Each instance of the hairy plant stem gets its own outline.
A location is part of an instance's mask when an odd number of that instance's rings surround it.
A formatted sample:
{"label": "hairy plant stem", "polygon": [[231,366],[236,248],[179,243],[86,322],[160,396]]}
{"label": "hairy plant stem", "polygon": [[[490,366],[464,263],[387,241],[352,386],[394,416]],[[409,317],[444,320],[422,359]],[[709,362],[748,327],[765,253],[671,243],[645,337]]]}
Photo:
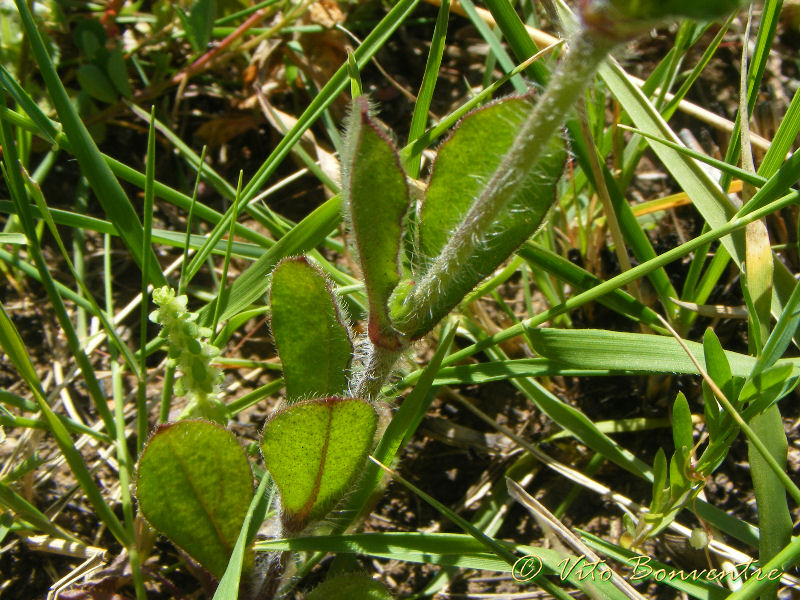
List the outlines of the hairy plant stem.
{"label": "hairy plant stem", "polygon": [[482,233],[490,231],[498,215],[523,184],[528,173],[546,149],[550,139],[564,123],[568,114],[574,107],[578,98],[591,82],[596,70],[616,41],[607,36],[592,30],[584,30],[574,38],[564,59],[550,81],[545,92],[523,124],[512,145],[481,194],[476,200],[458,229],[424,276],[410,291],[396,320],[395,327],[402,333],[416,339],[428,332],[418,330],[426,314],[442,300],[455,275],[485,240]]}
{"label": "hairy plant stem", "polygon": [[369,352],[363,368],[356,376],[355,397],[373,401],[377,399],[383,386],[392,374],[394,365],[402,353],[404,348],[399,350],[387,349],[371,343]]}

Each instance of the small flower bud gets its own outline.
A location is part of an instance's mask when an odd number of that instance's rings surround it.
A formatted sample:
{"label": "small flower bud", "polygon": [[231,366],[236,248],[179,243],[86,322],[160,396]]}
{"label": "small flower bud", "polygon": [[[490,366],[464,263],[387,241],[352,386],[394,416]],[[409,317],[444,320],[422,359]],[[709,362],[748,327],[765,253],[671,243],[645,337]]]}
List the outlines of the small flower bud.
{"label": "small flower bud", "polygon": [[689,542],[692,548],[699,550],[705,548],[709,545],[709,537],[706,531],[703,528],[699,527],[692,530],[691,536]]}

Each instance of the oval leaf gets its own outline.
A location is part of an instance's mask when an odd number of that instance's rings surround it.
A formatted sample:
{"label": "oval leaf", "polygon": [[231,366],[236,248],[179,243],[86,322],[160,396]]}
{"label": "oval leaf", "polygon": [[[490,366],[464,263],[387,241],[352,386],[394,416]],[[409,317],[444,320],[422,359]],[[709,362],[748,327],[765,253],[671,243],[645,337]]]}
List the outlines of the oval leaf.
{"label": "oval leaf", "polygon": [[690,451],[693,447],[693,427],[691,411],[687,401],[683,393],[679,392],[673,405],[672,421],[673,419],[673,439],[676,451],[685,446]]}
{"label": "oval leaf", "polygon": [[353,351],[352,343],[340,311],[324,274],[303,258],[291,258],[281,262],[273,272],[270,296],[272,332],[283,367],[287,398],[290,402],[313,396],[328,396],[343,392],[347,387],[347,376]]}
{"label": "oval leaf", "polygon": [[121,48],[117,47],[111,51],[107,60],[107,73],[114,87],[120,94],[126,98],[131,99],[133,94],[128,78],[127,70],[122,53]]}
{"label": "oval leaf", "polygon": [[761,413],[792,391],[797,385],[799,380],[796,367],[792,364],[782,364],[769,367],[748,378],[741,389],[738,400],[738,406],[747,407],[743,414],[744,418],[749,419]]}
{"label": "oval leaf", "polygon": [[703,340],[703,346],[707,372],[711,378],[727,395],[729,393],[732,377],[732,373],[730,365],[719,340],[711,328],[707,328]]}
{"label": "oval leaf", "polygon": [[[534,106],[530,96],[518,96],[495,102],[466,116],[441,147],[435,160],[426,194],[419,215],[419,247],[424,260],[430,263],[437,258],[503,160],[523,122]],[[537,230],[555,200],[556,184],[562,173],[565,156],[563,141],[555,135],[548,144],[548,150],[531,170],[523,187],[500,214],[492,231],[475,232],[485,240],[481,250],[456,273],[441,304],[432,308],[427,320],[422,322],[415,332],[406,332],[412,339],[423,335],[460,302],[464,295],[490,274]]]}
{"label": "oval leaf", "polygon": [[367,101],[362,97],[355,99],[348,122],[345,151],[342,160],[343,197],[345,201],[345,215],[350,225],[360,261],[369,300],[369,335],[372,343],[389,348],[397,348],[399,344],[397,333],[391,325],[387,305],[392,292],[400,280],[400,252],[404,218],[409,208],[409,193],[406,181],[394,144],[369,115]]}
{"label": "oval leaf", "polygon": [[355,573],[348,573],[335,576],[327,579],[306,596],[306,600],[392,600],[392,596],[381,583],[372,579],[365,574]]}
{"label": "oval leaf", "polygon": [[253,495],[253,481],[250,466],[245,453],[234,436],[222,427],[206,421],[188,420],[160,426],[149,441],[140,458],[137,471],[137,495],[140,511],[151,525],[201,564],[218,579],[222,576],[239,533]]}
{"label": "oval leaf", "polygon": [[661,513],[663,505],[663,491],[666,486],[667,480],[667,460],[663,448],[659,448],[654,461],[653,474],[652,500],[650,506],[650,514]]}
{"label": "oval leaf", "polygon": [[297,403],[275,413],[268,419],[263,432],[262,450],[266,466],[280,491],[284,525],[289,532],[300,532],[309,522],[322,518],[342,497],[359,476],[368,452],[372,445],[378,416],[370,404],[360,399],[331,397]]}
{"label": "oval leaf", "polygon": [[77,79],[82,89],[90,96],[103,102],[110,103],[116,102],[118,98],[118,93],[108,76],[97,66],[93,64],[83,64],[77,71]]}

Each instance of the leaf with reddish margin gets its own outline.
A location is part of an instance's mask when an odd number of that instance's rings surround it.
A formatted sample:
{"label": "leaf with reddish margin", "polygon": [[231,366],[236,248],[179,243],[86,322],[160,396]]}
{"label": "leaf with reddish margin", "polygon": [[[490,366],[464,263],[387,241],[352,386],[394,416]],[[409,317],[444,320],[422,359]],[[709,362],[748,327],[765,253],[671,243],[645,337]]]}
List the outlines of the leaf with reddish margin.
{"label": "leaf with reddish margin", "polygon": [[[532,95],[506,97],[467,115],[442,145],[433,164],[429,183],[419,214],[419,246],[422,259],[427,265],[438,259],[447,259],[440,254],[496,170],[500,167],[520,128],[534,106]],[[500,213],[491,231],[475,231],[484,242],[479,250],[456,272],[441,301],[428,310],[427,318],[422,320],[414,331],[403,331],[413,340],[424,335],[462,300],[465,295],[492,272],[539,228],[555,200],[556,184],[562,173],[566,155],[563,140],[554,135],[540,161],[530,167],[525,184]]]}
{"label": "leaf with reddish margin", "polygon": [[311,397],[328,396],[343,393],[347,388],[347,378],[353,351],[352,343],[341,311],[324,274],[304,257],[284,259],[273,272],[270,295],[272,332],[283,367],[287,398],[289,402]]}
{"label": "leaf with reddish margin", "polygon": [[395,349],[401,345],[389,318],[388,301],[401,276],[400,253],[404,219],[410,204],[408,185],[395,146],[369,114],[368,103],[362,96],[354,100],[352,111],[348,118],[345,148],[342,153],[342,174],[345,217],[349,224],[361,265],[369,302],[369,335],[372,342],[384,348]]}
{"label": "leaf with reddish margin", "polygon": [[223,575],[253,495],[253,481],[251,469],[245,452],[235,437],[219,425],[204,420],[185,420],[160,426],[148,442],[139,460],[137,471],[137,496],[140,511],[151,525],[202,565],[218,579]]}
{"label": "leaf with reddish margin", "polygon": [[342,573],[328,578],[306,596],[306,600],[392,600],[392,596],[379,581],[374,580],[364,573]]}
{"label": "leaf with reddish margin", "polygon": [[372,446],[377,423],[377,413],[367,401],[353,398],[330,397],[296,403],[276,412],[267,421],[264,428],[261,446],[265,464],[280,492],[283,524],[289,533],[301,532],[309,523],[322,518],[338,503],[360,474],[367,455]]}

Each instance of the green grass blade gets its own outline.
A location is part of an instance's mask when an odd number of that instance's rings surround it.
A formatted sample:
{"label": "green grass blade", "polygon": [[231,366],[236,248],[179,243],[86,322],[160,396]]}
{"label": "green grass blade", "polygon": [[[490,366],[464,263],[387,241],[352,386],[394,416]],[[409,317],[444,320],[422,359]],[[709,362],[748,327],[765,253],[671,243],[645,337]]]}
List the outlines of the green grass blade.
{"label": "green grass blade", "polygon": [[[88,435],[99,441],[106,443],[111,443],[112,441],[110,437],[104,433],[95,430],[83,424],[61,415],[56,416],[64,425],[69,432],[81,435]],[[38,405],[34,402],[29,401],[4,390],[0,390],[0,404],[6,404],[27,412],[34,413],[39,412]],[[46,430],[49,430],[47,422],[40,419],[29,419],[22,417],[14,417],[20,426]],[[0,417],[4,418],[9,417],[0,411]]]}
{"label": "green grass blade", "polygon": [[97,515],[119,542],[126,546],[132,541],[127,532],[104,499],[80,453],[75,447],[64,424],[60,421],[47,403],[38,377],[28,355],[24,343],[3,306],[0,302],[0,345],[33,394],[66,461]]}
{"label": "green grass blade", "polygon": [[[92,313],[99,318],[107,334],[117,351],[121,353],[131,369],[138,377],[137,362],[132,352],[120,338],[114,325],[109,318],[107,313],[100,308],[84,281],[79,275],[70,258],[69,254],[46,204],[40,188],[33,180],[28,177],[27,173],[23,173],[28,179],[28,187],[39,211],[58,247],[70,273],[77,283],[83,295],[92,307]],[[29,204],[20,202],[19,207],[25,212],[29,212]],[[32,217],[29,213],[26,217],[26,222],[32,221]]]}
{"label": "green grass blade", "polygon": [[[93,368],[81,345],[58,289],[44,259],[32,219],[26,209],[29,205],[14,141],[9,143],[13,138],[9,122],[0,120],[0,144],[3,148],[3,171],[12,200],[17,208],[24,229],[29,241],[28,250],[33,259],[41,281],[44,286],[54,310],[55,314],[64,333],[70,350],[78,364],[95,407],[110,435],[114,435],[115,429],[113,418],[109,409]],[[0,104],[4,101],[0,98]]]}
{"label": "green grass blade", "polygon": [[767,587],[772,585],[775,580],[773,576],[792,571],[800,558],[800,536],[795,536],[775,557],[761,567],[762,578],[752,577],[738,590],[728,596],[726,600],[752,600],[761,594]]}
{"label": "green grass blade", "polygon": [[[629,550],[624,549],[601,538],[584,531],[579,531],[582,541],[591,548],[616,561],[638,567],[638,572],[634,572],[639,581],[647,579],[656,580],[655,574],[661,569],[669,575],[675,568],[647,556],[648,561],[633,562],[640,559],[641,555]],[[700,576],[692,577],[667,577],[657,579],[662,584],[667,585],[694,598],[701,600],[722,600],[728,596],[728,591]],[[687,575],[692,572],[688,570]]]}
{"label": "green grass blade", "polygon": [[[602,280],[564,258],[533,242],[528,242],[519,249],[518,254],[528,262],[534,270],[542,269],[581,291],[589,290],[602,282]],[[626,292],[621,290],[616,290],[606,296],[598,298],[598,302],[617,312],[632,319],[646,324],[656,330],[662,329],[656,312],[644,305]]]}
{"label": "green grass blade", "polygon": [[[792,533],[793,525],[781,476],[786,474],[788,443],[778,404],[773,404],[764,412],[753,417],[748,423],[760,444],[751,438],[748,448],[754,492],[757,506],[759,530],[759,560],[763,563],[773,557],[788,543]],[[769,331],[774,265],[766,222],[758,221],[748,225],[746,232],[746,264],[742,287],[748,306],[748,345],[751,353],[761,355]],[[740,117],[742,166],[755,172],[752,148],[750,144],[750,113],[747,100],[749,34],[753,15],[752,7],[743,39],[739,113]],[[778,583],[761,593],[762,600],[777,600]],[[742,196],[746,202],[755,191],[745,184]],[[780,10],[781,1],[768,7],[761,18],[770,21],[769,11],[774,5]],[[765,49],[760,34],[755,46],[757,54]],[[762,53],[760,69],[756,63],[756,71],[764,69],[766,56]],[[773,473],[772,460],[780,472]],[[779,320],[783,320],[786,310]],[[771,36],[767,43],[771,45]]]}
{"label": "green grass blade", "polygon": [[[475,527],[469,522],[430,495],[420,489],[394,471],[386,467],[370,456],[373,462],[387,471],[392,477],[443,515],[483,545],[491,552],[513,567],[517,562],[518,558],[505,547]],[[552,591],[555,586],[543,577],[535,580],[536,584],[546,591]]]}
{"label": "green grass blade", "polygon": [[243,172],[240,170],[235,198],[232,209],[234,217],[231,219],[223,265],[219,288],[217,297],[214,303],[214,315],[211,326],[212,336],[216,335],[220,312],[221,302],[226,296],[229,289],[227,285],[228,270],[230,265],[232,246],[236,221],[236,217],[239,213],[238,210],[241,194],[243,176]]}
{"label": "green grass blade", "polygon": [[[146,157],[144,197],[142,254],[145,255],[151,251],[156,157],[155,152],[155,107],[152,107],[149,117],[148,135]],[[144,352],[140,352],[139,376],[137,388],[136,439],[136,456],[141,455],[148,432],[148,422],[146,388],[146,375],[147,371],[146,356]],[[150,263],[146,263],[142,266],[141,297],[139,323],[139,335],[140,348],[144,349],[147,344],[148,317],[150,308],[148,288]],[[110,293],[108,299],[109,303],[111,299]]]}
{"label": "green grass blade", "polygon": [[[787,501],[786,490],[780,478],[771,470],[771,466],[759,450],[752,443],[747,445],[751,475],[758,513],[759,537],[758,556],[762,564],[767,562],[778,554],[789,542],[792,534],[793,524]],[[780,469],[786,470],[788,445],[779,407],[775,404],[749,421],[754,435],[758,437]],[[777,598],[778,584],[762,592],[761,599]]]}
{"label": "green grass blade", "polygon": [[[242,192],[245,203],[252,199],[262,187],[304,132],[324,111],[332,103],[336,96],[345,89],[349,82],[347,64],[344,64],[334,73],[323,88],[300,117],[296,123],[261,166]],[[420,0],[400,0],[383,19],[379,22],[354,53],[359,69],[363,69],[368,62],[409,15]]]}
{"label": "green grass blade", "polygon": [[797,286],[785,307],[785,311],[774,327],[758,359],[751,376],[754,376],[771,366],[780,358],[788,347],[800,324],[800,286]]}
{"label": "green grass blade", "polygon": [[[450,12],[450,0],[443,0],[439,8],[420,89],[417,95],[417,100],[415,104],[408,136],[409,143],[419,138],[425,131],[428,115],[428,111],[430,107],[436,82],[438,78],[446,41],[447,25]],[[418,178],[420,167],[419,154],[412,154],[405,159],[404,164],[406,171],[411,178]]]}
{"label": "green grass blade", "polygon": [[783,117],[777,131],[773,137],[769,149],[763,159],[758,171],[758,175],[768,178],[774,175],[782,165],[787,155],[792,149],[795,140],[800,132],[800,90],[796,90],[789,107]]}
{"label": "green grass blade", "polygon": [[[120,500],[125,528],[131,540],[136,540],[133,503],[130,483],[134,468],[134,462],[129,451],[125,424],[125,394],[123,388],[123,379],[117,353],[113,347],[110,351],[111,365],[111,381],[114,404],[114,414],[117,436],[115,442],[117,459],[119,466],[118,473],[120,489]],[[104,235],[104,282],[106,311],[112,315],[114,311],[113,298],[113,276],[111,266],[111,252],[110,235]],[[136,544],[132,544],[127,550],[137,600],[146,600],[147,597],[141,565],[139,550]],[[141,391],[144,375],[138,377],[139,388]],[[141,410],[141,406],[137,406],[137,411]]]}
{"label": "green grass blade", "polygon": [[220,581],[212,600],[238,600],[242,571],[248,554],[252,552],[249,547],[265,517],[271,504],[272,496],[267,493],[267,487],[271,480],[268,475],[264,474],[248,509],[225,572]]}
{"label": "green grass blade", "polygon": [[653,134],[631,127],[620,125],[620,128],[630,131],[650,140],[657,142],[666,146],[689,157],[700,161],[732,176],[740,179],[745,182],[757,187],[761,187],[767,182],[767,178],[729,164],[699,152],[693,150],[683,145]]}
{"label": "green grass blade", "polygon": [[[113,174],[121,179],[138,187],[144,189],[146,178],[144,174],[105,154],[101,154],[103,160],[107,163]],[[164,200],[187,211],[191,209],[192,198],[168,186],[156,181],[155,186],[155,195]],[[8,121],[12,124],[42,136],[46,137],[29,117],[20,114],[0,105],[0,118]],[[271,239],[241,224],[236,224],[236,234],[265,248],[271,247],[274,243]],[[218,223],[224,216],[211,208],[198,202],[195,211],[197,216],[213,224]],[[48,120],[51,129],[59,147],[71,151],[72,145],[63,133],[57,133],[56,124]]]}
{"label": "green grass blade", "polygon": [[[42,283],[43,279],[39,271],[33,266],[26,262],[22,261],[18,255],[14,255],[0,248],[0,260],[18,270],[35,281]],[[54,281],[55,288],[60,296],[89,311],[94,311],[92,304],[82,296],[60,283]]]}
{"label": "green grass blade", "polygon": [[[766,0],[761,13],[761,19],[755,44],[755,49],[748,74],[746,95],[747,113],[746,118],[750,119],[759,97],[759,92],[765,69],[775,37],[781,9],[783,5],[783,0]],[[740,156],[741,148],[741,127],[742,111],[740,110],[737,116],[731,136],[725,158],[725,163],[736,164]],[[722,176],[722,186],[727,187],[729,180],[727,176]]]}
{"label": "green grass blade", "polygon": [[[720,227],[733,216],[734,210],[728,198],[717,184],[691,159],[661,144],[652,145],[653,150],[681,186],[691,197],[695,206],[712,228]],[[639,129],[678,144],[679,140],[652,105],[617,63],[608,63],[600,66],[599,73]],[[772,304],[772,313],[777,319],[782,314],[784,304],[794,289],[795,281],[782,262],[777,261],[775,271],[775,291]],[[784,193],[792,184],[787,181],[790,169],[787,163],[759,192],[751,201],[753,206],[758,206],[756,198],[762,203],[772,193]],[[742,235],[721,238],[722,243],[740,268],[746,260]]]}
{"label": "green grass blade", "polygon": [[[524,60],[537,53],[538,49],[518,15],[508,0],[486,0],[485,4],[495,19],[499,28],[518,60]],[[534,63],[527,69],[527,74],[538,83],[543,84],[549,79],[548,69],[540,63]]]}
{"label": "green grass blade", "polygon": [[[302,253],[318,245],[341,220],[341,196],[335,196],[316,209],[293,228],[260,258],[243,272],[231,285],[227,297],[222,300],[220,320],[225,320],[247,307],[265,293],[268,284],[267,277],[281,258]],[[209,306],[200,311],[201,322],[208,323],[213,315]]]}
{"label": "green grass blade", "polygon": [[[466,13],[472,23],[489,46],[492,52],[503,70],[507,73],[511,72],[514,67],[514,63],[502,45],[496,33],[492,31],[478,13],[472,0],[462,0],[459,3]],[[523,93],[527,91],[528,87],[519,75],[513,75],[510,80],[515,90],[519,93]]]}
{"label": "green grass blade", "polygon": [[41,531],[53,537],[66,540],[80,545],[84,545],[82,541],[53,523],[50,519],[16,492],[4,482],[0,480],[0,505],[11,510],[18,516],[24,519],[36,527]]}
{"label": "green grass blade", "polygon": [[141,269],[145,259],[150,261],[152,279],[151,283],[155,286],[166,285],[166,280],[153,251],[142,256],[142,226],[126,194],[104,160],[95,143],[73,106],[49,56],[37,29],[27,3],[22,0],[15,0],[26,33],[42,77],[61,120],[66,136],[70,140],[72,149],[99,202],[111,221],[119,231],[122,238],[135,261]]}
{"label": "green grass blade", "polygon": [[[309,551],[318,551],[334,553],[352,553],[417,563],[477,569],[508,573],[514,572],[514,567],[493,553],[487,552],[484,543],[469,535],[448,533],[408,533],[383,532],[377,533],[338,535],[321,535],[289,539],[264,541],[256,544],[256,552],[269,552],[278,550]],[[526,556],[535,556],[540,559],[546,572],[554,575],[561,572],[561,564],[566,558],[577,559],[543,547],[496,542],[516,560]],[[573,571],[564,582],[585,590],[589,577],[581,583]],[[621,598],[614,587],[607,598]],[[527,584],[538,584],[545,579],[540,576]],[[554,588],[549,593],[561,593],[560,589]]]}
{"label": "green grass blade", "polygon": [[[630,370],[645,372],[662,372],[698,373],[696,368],[673,337],[590,329],[572,330],[536,329],[527,331],[535,351],[542,356],[577,367],[588,368]],[[756,362],[754,357],[725,351],[732,373],[744,377],[748,376]],[[687,341],[687,346],[705,369],[706,363],[701,344]],[[722,386],[725,382],[717,382]]]}
{"label": "green grass blade", "polygon": [[[55,224],[68,226],[75,229],[76,233],[82,230],[86,230],[118,237],[118,232],[109,221],[66,210],[50,208],[49,212]],[[208,237],[195,234],[190,235],[187,245],[185,233],[153,228],[152,233],[152,242],[177,248],[199,249]],[[254,260],[262,257],[265,251],[264,246],[243,242],[233,241],[231,252],[233,257]],[[10,201],[0,200],[0,213],[7,214],[16,214],[16,210]],[[212,249],[213,254],[224,255],[227,247],[227,241],[220,241]],[[33,218],[44,218],[37,206],[32,205],[30,208]],[[18,242],[11,241],[3,243],[20,243],[23,239],[27,242],[23,235]]]}
{"label": "green grass blade", "polygon": [[[512,384],[516,387],[543,412],[561,427],[571,432],[574,436],[593,450],[624,469],[648,481],[652,481],[652,473],[650,467],[597,428],[594,422],[579,410],[562,401],[548,390],[535,379],[522,378],[512,380]],[[494,360],[505,357],[499,349],[495,348],[486,351]]]}
{"label": "green grass blade", "polygon": [[17,82],[2,64],[0,64],[0,85],[28,115],[38,128],[40,134],[44,137],[53,145],[57,146],[57,138],[60,132],[60,128],[46,116],[36,103],[24,89]]}
{"label": "green grass blade", "polygon": [[800,200],[800,192],[791,192],[782,198],[743,216],[732,219],[724,225],[699,236],[649,261],[620,274],[586,291],[571,297],[561,304],[479,341],[474,344],[455,353],[447,358],[443,364],[449,365],[512,338],[525,333],[527,329],[539,326],[546,322],[583,305],[617,289],[636,279],[677,259],[710,242],[724,237],[735,231],[741,230],[747,224]]}
{"label": "green grass blade", "polygon": [[[509,573],[512,568],[506,560],[498,558],[495,554],[486,551],[485,546],[470,536],[463,534],[445,534],[380,532],[382,533],[338,535],[332,536],[320,535],[279,540],[259,541],[255,546],[256,552],[270,552],[278,550],[288,550],[300,552],[316,551],[330,553],[355,553],[425,564],[434,564],[464,568],[476,568]],[[544,550],[542,556],[544,560],[550,559],[553,573],[557,571],[557,563],[562,559],[556,552]],[[539,554],[540,549],[536,547],[535,551]],[[518,554],[524,556],[524,550]]]}

